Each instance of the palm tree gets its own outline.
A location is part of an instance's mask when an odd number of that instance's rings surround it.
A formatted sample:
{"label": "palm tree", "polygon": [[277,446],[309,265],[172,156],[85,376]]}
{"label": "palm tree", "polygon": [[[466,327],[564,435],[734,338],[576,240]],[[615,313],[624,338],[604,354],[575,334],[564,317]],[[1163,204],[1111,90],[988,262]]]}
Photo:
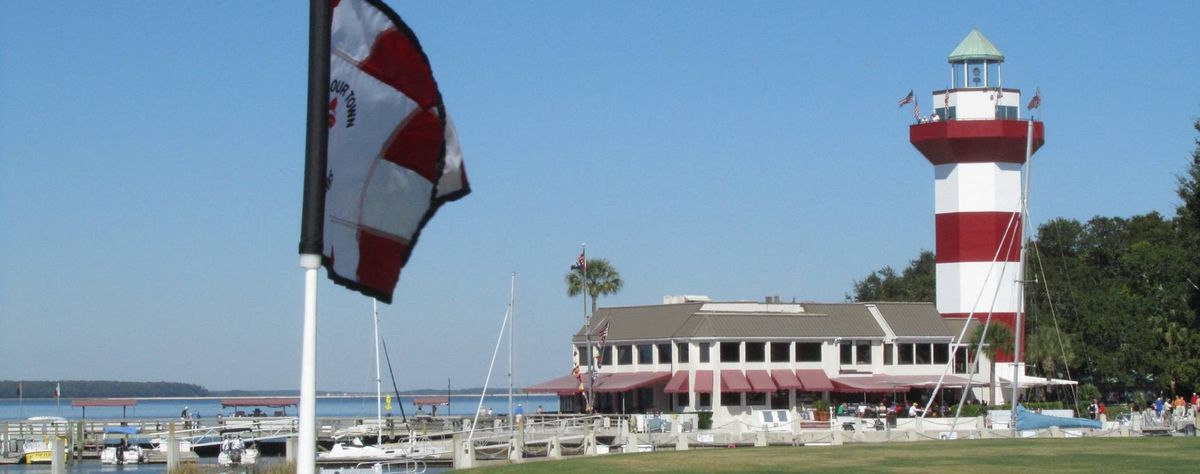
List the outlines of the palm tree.
{"label": "palm tree", "polygon": [[1014,343],[1014,335],[1011,329],[1003,324],[996,323],[988,325],[986,337],[983,336],[983,326],[979,326],[968,340],[969,351],[980,344],[981,338],[985,345],[983,349],[990,361],[990,380],[989,387],[992,391],[988,398],[990,403],[995,403],[996,371],[996,358],[1001,350],[1010,351]]}
{"label": "palm tree", "polygon": [[[607,259],[588,259],[586,263],[587,274],[586,278],[588,294],[591,296],[592,314],[596,311],[598,298],[605,295],[614,294],[620,291],[624,285],[619,273]],[[577,296],[584,291],[584,279],[582,275],[582,269],[573,269],[566,275],[567,293],[569,297]]]}

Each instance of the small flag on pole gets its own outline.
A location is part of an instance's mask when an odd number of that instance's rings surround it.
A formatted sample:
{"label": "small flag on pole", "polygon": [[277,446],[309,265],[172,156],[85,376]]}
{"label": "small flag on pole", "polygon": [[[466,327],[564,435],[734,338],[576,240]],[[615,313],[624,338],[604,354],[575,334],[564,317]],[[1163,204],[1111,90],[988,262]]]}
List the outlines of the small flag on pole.
{"label": "small flag on pole", "polygon": [[600,328],[599,333],[599,344],[602,348],[605,344],[609,333],[609,322],[606,320],[602,327]]}
{"label": "small flag on pole", "polygon": [[55,399],[59,399],[61,395],[61,384],[57,382],[54,391],[54,395]]}
{"label": "small flag on pole", "polygon": [[585,253],[582,251],[577,260],[571,267],[572,270],[580,270],[585,268],[586,264]]}
{"label": "small flag on pole", "polygon": [[17,393],[18,397],[16,398],[23,398],[23,386],[22,382],[18,382],[17,387]]}
{"label": "small flag on pole", "polygon": [[1040,97],[1040,88],[1038,88],[1035,93],[1034,97],[1030,100],[1026,108],[1030,110],[1040,107],[1041,100]]}
{"label": "small flag on pole", "polygon": [[919,120],[921,120],[920,113],[921,115],[921,110],[919,104],[919,102],[914,101],[913,114],[914,119]]}
{"label": "small flag on pole", "polygon": [[909,90],[911,91],[903,98],[899,102],[898,107],[901,107],[905,105],[913,102],[915,98],[913,90]]}

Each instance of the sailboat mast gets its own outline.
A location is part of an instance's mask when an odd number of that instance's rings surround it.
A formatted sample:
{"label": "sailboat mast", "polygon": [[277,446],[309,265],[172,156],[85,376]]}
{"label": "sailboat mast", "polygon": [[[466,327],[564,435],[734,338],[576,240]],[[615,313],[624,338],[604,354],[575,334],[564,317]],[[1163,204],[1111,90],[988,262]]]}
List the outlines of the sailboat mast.
{"label": "sailboat mast", "polygon": [[1027,207],[1029,180],[1032,164],[1033,118],[1029,117],[1027,128],[1026,158],[1020,212],[1022,233],[1023,237],[1019,257],[1017,282],[1018,294],[1018,310],[1015,316],[1014,329],[1013,371],[1011,405],[1011,417],[1014,437],[1016,437],[1017,406],[1019,391],[1019,379],[1022,357],[1021,351],[1024,328],[1023,323],[1023,316],[1026,309],[1025,296],[1025,273],[1026,251],[1025,241],[1029,239],[1028,232],[1028,211]]}
{"label": "sailboat mast", "polygon": [[509,418],[510,436],[514,430],[513,387],[513,339],[515,323],[515,284],[516,272],[512,272],[510,279],[510,293],[509,312],[511,319],[509,327],[508,350],[508,414]]}
{"label": "sailboat mast", "polygon": [[376,428],[377,430],[377,436],[376,445],[382,445],[382,434],[381,377],[379,339],[379,322],[377,300],[372,299],[373,305],[374,346],[375,356],[376,387],[377,391],[376,396],[377,420]]}

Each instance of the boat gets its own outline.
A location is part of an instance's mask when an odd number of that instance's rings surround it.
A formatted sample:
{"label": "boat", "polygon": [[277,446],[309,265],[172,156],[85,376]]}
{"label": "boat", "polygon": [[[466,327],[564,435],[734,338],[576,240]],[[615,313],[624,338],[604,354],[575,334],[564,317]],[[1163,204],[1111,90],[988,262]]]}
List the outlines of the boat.
{"label": "boat", "polygon": [[[64,451],[66,453],[66,436],[49,434],[41,438],[26,439],[21,446],[21,452],[26,464],[50,464],[53,456],[52,444],[55,436],[63,441]],[[68,421],[64,418],[55,416],[38,416],[28,418],[27,421],[36,424],[41,424],[44,433],[48,430],[58,433],[60,425],[64,427],[68,425]]]}
{"label": "boat", "polygon": [[218,456],[218,465],[225,466],[241,465],[243,466],[255,464],[259,455],[257,447],[253,444],[246,446],[240,436],[235,438],[229,437],[223,440],[220,453]]}
{"label": "boat", "polygon": [[[111,465],[134,464],[145,462],[145,454],[138,444],[129,442],[128,436],[139,433],[138,427],[126,426],[105,426],[104,431],[104,442],[105,446],[100,453],[100,460],[102,464]],[[108,435],[118,435],[123,436],[118,440],[110,439]]]}

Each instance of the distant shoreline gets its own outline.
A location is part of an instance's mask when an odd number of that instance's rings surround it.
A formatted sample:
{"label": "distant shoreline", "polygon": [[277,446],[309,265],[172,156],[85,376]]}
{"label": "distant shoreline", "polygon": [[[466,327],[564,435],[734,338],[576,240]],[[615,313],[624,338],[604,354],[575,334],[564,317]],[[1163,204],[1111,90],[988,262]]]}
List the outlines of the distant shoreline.
{"label": "distant shoreline", "polygon": [[[227,396],[190,396],[168,397],[139,397],[135,396],[101,397],[62,397],[58,400],[67,401],[77,399],[112,399],[151,400],[218,400],[234,398],[247,399],[299,398],[299,395],[229,395]],[[326,394],[316,395],[318,399],[371,398],[375,397],[375,393],[343,393],[341,394]],[[37,401],[56,400],[52,397],[40,397],[36,398],[0,398],[0,401]],[[400,397],[442,396],[446,396],[446,393],[425,392],[427,393],[401,393]],[[448,396],[452,398],[479,398],[481,393],[455,393]],[[555,396],[551,394],[530,394],[514,391],[513,397],[524,397]],[[486,396],[493,397],[507,397],[508,393],[504,392],[491,392]],[[395,397],[395,393],[385,393],[382,395]]]}

